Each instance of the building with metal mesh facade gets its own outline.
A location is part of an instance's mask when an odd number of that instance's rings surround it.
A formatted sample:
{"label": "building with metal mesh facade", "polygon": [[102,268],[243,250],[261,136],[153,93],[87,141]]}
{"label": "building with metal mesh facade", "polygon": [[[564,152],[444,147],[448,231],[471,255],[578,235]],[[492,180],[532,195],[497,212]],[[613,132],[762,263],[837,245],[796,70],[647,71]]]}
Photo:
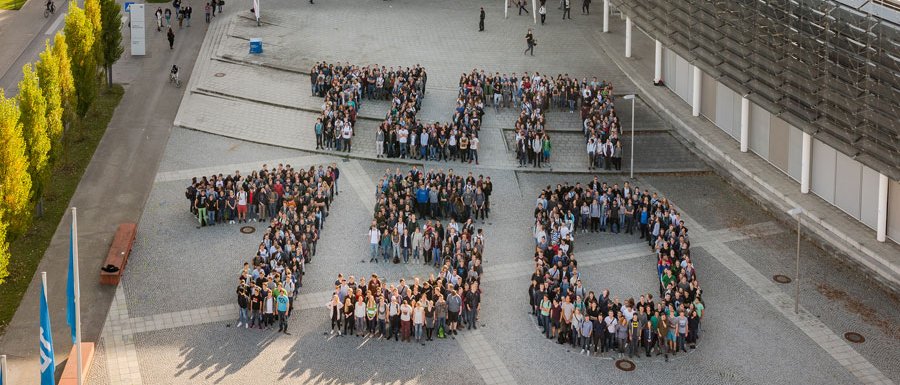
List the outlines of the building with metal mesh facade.
{"label": "building with metal mesh facade", "polygon": [[[893,20],[871,12],[867,1],[799,0],[612,0],[613,5],[628,16],[644,31],[721,83],[794,126],[861,163],[894,179],[900,179],[900,26]],[[892,3],[879,2],[879,9],[884,9]]]}

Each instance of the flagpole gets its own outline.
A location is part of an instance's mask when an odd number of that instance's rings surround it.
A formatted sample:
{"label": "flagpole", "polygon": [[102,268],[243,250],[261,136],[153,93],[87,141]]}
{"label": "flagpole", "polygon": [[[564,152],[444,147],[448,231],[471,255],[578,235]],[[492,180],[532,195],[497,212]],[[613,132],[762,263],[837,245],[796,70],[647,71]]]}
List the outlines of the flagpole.
{"label": "flagpole", "polygon": [[0,374],[2,374],[2,382],[0,382],[4,385],[11,385],[12,381],[9,378],[8,368],[7,361],[7,355],[0,355]]}
{"label": "flagpole", "polygon": [[75,303],[76,333],[77,373],[78,377],[77,381],[78,385],[82,385],[83,377],[82,348],[81,328],[80,309],[80,279],[79,270],[77,225],[76,208],[72,206],[73,246],[73,265],[74,281]]}

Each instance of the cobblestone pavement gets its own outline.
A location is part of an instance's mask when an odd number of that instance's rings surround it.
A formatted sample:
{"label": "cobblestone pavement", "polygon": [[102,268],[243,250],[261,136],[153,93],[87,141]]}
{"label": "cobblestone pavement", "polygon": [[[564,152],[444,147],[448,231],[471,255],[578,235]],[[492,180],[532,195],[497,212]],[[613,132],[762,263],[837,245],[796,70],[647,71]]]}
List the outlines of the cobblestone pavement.
{"label": "cobblestone pavement", "polygon": [[[536,28],[540,44],[537,57],[519,57],[520,37],[531,21],[514,13],[504,22],[500,7],[488,8],[487,32],[475,33],[478,5],[473,1],[428,2],[336,0],[310,6],[275,0],[265,9],[261,28],[239,16],[214,21],[176,122],[192,129],[174,129],[142,217],[132,256],[107,319],[91,375],[91,384],[242,384],[250,380],[259,383],[362,384],[420,384],[671,383],[672,378],[690,378],[698,384],[893,383],[900,381],[898,358],[898,300],[805,241],[802,245],[801,312],[793,314],[793,286],[773,283],[772,274],[793,275],[793,233],[716,176],[703,173],[642,175],[635,182],[671,198],[687,216],[708,308],[699,347],[667,363],[655,358],[637,358],[635,372],[621,372],[612,365],[617,356],[586,357],[542,338],[527,310],[527,282],[531,272],[532,207],[537,191],[550,184],[590,180],[588,175],[567,173],[565,167],[544,173],[516,171],[504,132],[513,118],[511,111],[488,112],[483,135],[482,166],[428,163],[423,166],[492,176],[495,185],[491,217],[481,225],[486,234],[484,294],[479,330],[424,346],[352,337],[330,338],[324,307],[332,280],[339,273],[366,276],[374,272],[390,281],[433,273],[429,266],[366,264],[366,231],[374,200],[374,184],[386,169],[408,165],[312,153],[306,138],[320,101],[308,95],[303,71],[316,60],[425,65],[431,75],[422,119],[446,119],[453,104],[457,74],[477,67],[593,75],[621,83],[620,91],[628,90],[627,80],[591,46],[582,29],[597,29],[600,15],[576,16],[563,24],[551,6],[548,25]],[[342,170],[338,196],[297,300],[299,311],[290,319],[291,336],[232,327],[237,317],[231,278],[257,247],[258,234],[242,235],[237,225],[195,229],[182,191],[192,176],[248,170],[281,162],[299,166],[336,162]],[[580,233],[577,252],[579,268],[589,290],[606,289],[624,298],[655,290],[654,256],[635,236]],[[645,170],[697,170],[706,168],[674,139],[652,110],[641,102],[636,105],[640,132],[636,166]],[[561,160],[579,161],[581,135],[566,112],[549,112]],[[356,137],[369,137],[385,106],[365,102]],[[257,57],[246,54],[246,38],[262,36],[267,54]],[[375,152],[368,140],[356,140],[353,155],[365,157]],[[850,344],[841,337],[849,330],[865,334],[865,344]],[[622,175],[601,175],[601,180],[623,183]],[[666,160],[648,161],[651,154],[670,154]],[[548,364],[564,365],[565,369],[551,375]],[[417,19],[415,29],[401,20]]]}

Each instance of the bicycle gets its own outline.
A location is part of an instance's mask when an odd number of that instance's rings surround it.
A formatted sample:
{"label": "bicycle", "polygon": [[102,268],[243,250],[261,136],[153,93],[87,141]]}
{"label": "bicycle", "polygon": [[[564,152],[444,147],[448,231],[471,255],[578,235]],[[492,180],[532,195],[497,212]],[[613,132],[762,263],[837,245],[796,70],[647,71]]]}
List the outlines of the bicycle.
{"label": "bicycle", "polygon": [[55,14],[55,4],[51,1],[49,1],[45,7],[44,13],[44,17],[47,18],[52,14]]}
{"label": "bicycle", "polygon": [[170,77],[169,81],[174,84],[176,88],[180,88],[181,86],[181,81],[178,76],[177,73],[170,73]]}

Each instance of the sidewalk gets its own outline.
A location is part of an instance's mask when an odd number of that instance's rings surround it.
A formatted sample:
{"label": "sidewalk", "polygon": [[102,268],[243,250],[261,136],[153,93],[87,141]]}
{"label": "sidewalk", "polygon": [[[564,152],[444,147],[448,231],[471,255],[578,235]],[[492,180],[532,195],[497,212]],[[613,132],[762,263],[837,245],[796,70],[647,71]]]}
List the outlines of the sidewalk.
{"label": "sidewalk", "polygon": [[[148,55],[144,57],[130,57],[128,47],[121,62],[113,68],[128,68],[133,77],[119,75],[116,82],[127,83],[126,91],[69,205],[78,208],[83,341],[98,341],[116,288],[99,285],[98,273],[118,224],[124,222],[138,222],[152,185],[184,90],[169,86],[166,81],[169,67],[176,62],[182,69],[182,75],[188,78],[206,29],[202,18],[189,29],[177,30],[175,50],[170,51],[164,35],[152,29],[147,30]],[[0,339],[0,351],[8,355],[11,379],[16,384],[39,384],[38,319],[40,271],[48,272],[48,290],[58,375],[71,347],[70,331],[66,323],[66,284],[70,217],[65,217],[60,223],[23,299],[5,334]],[[129,39],[126,34],[122,39],[127,46]],[[147,13],[148,20],[153,14]]]}
{"label": "sidewalk", "polygon": [[795,219],[785,212],[800,205],[805,211],[803,215],[804,236],[811,238],[822,247],[843,261],[860,267],[881,284],[895,292],[900,292],[900,246],[889,239],[883,243],[875,241],[875,232],[831,204],[812,194],[801,194],[797,183],[755,154],[740,152],[738,144],[727,134],[705,118],[692,116],[690,106],[666,87],[656,87],[651,84],[654,71],[654,42],[638,30],[634,31],[632,58],[624,58],[624,21],[613,17],[610,24],[610,33],[604,35],[599,28],[594,32],[599,48],[632,80],[641,96],[657,109],[690,146],[694,147],[694,152],[705,155],[717,172],[784,222],[796,224]]}

